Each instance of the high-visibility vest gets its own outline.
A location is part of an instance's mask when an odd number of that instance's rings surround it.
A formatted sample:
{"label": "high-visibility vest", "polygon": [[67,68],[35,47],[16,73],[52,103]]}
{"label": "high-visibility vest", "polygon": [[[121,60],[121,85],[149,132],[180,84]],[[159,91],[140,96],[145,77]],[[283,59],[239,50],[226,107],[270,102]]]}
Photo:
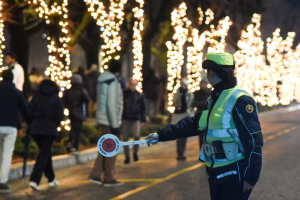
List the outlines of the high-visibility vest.
{"label": "high-visibility vest", "polygon": [[[235,141],[231,135],[227,131],[228,128],[230,128],[238,135],[235,123],[232,117],[232,111],[237,100],[242,96],[247,96],[253,99],[253,97],[245,91],[238,85],[233,88],[226,90],[222,91],[217,101],[211,111],[210,115],[208,120],[208,114],[210,109],[211,103],[209,97],[208,104],[208,110],[204,110],[199,121],[199,129],[203,130],[207,128],[207,133],[205,138],[207,145],[212,145],[212,141],[222,141],[222,143],[230,143]],[[241,152],[237,152],[236,159],[229,161],[225,158],[226,159],[217,159],[213,156],[205,161],[207,166],[215,168],[225,166],[243,159],[244,157]],[[207,125],[207,119],[208,121],[208,128]]]}

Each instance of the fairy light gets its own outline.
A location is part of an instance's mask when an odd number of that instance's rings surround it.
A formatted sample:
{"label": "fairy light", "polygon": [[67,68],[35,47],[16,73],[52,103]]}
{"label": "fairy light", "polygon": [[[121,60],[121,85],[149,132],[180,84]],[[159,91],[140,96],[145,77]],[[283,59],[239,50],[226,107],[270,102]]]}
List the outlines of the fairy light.
{"label": "fairy light", "polygon": [[[214,14],[212,10],[211,9],[207,9],[206,13],[205,11],[206,19],[205,24],[209,24],[214,18]],[[201,17],[201,12],[200,15]],[[203,17],[203,14],[202,15]]]}
{"label": "fairy light", "polygon": [[[50,6],[48,6],[45,0],[33,0],[32,2],[28,0],[28,4],[35,6],[35,10],[38,14],[40,18],[45,19],[46,24],[51,24],[51,16],[59,16],[59,23],[58,23],[61,28],[61,32],[58,41],[53,37],[47,36],[48,45],[47,46],[49,55],[48,59],[50,63],[50,67],[47,68],[45,72],[46,75],[51,76],[51,80],[55,82],[60,86],[60,90],[59,95],[61,98],[63,95],[63,90],[71,88],[71,83],[70,78],[73,76],[69,68],[71,61],[70,57],[70,53],[67,47],[68,42],[72,39],[68,35],[69,33],[67,29],[68,23],[67,21],[68,17],[68,10],[67,8],[68,4],[68,0],[63,0],[61,4],[55,2]],[[61,123],[68,132],[70,128],[69,125],[71,121],[68,120],[61,122]],[[62,130],[59,127],[58,130]]]}
{"label": "fairy light", "polygon": [[252,18],[252,23],[247,28],[247,29],[242,31],[241,38],[237,44],[240,49],[234,55],[235,62],[236,66],[236,74],[238,79],[238,83],[248,92],[254,96],[255,100],[263,105],[273,105],[278,104],[276,96],[276,85],[271,81],[270,83],[265,81],[271,69],[266,66],[265,58],[262,54],[264,49],[264,43],[261,38],[260,26],[261,16],[255,13]]}
{"label": "fairy light", "polygon": [[187,72],[188,88],[191,92],[195,92],[195,91],[200,89],[200,88],[199,84],[202,79],[201,75],[203,58],[203,49],[206,43],[206,37],[205,33],[202,33],[199,37],[199,30],[193,28],[192,33],[192,37],[193,45],[188,47],[187,48],[187,65],[186,63],[187,68]]}
{"label": "fairy light", "polygon": [[[228,16],[226,16],[226,17],[220,20],[216,29],[214,25],[210,25],[210,31],[205,31],[207,39],[207,41],[210,45],[210,47],[208,47],[208,52],[224,52],[226,46],[225,39],[228,34],[229,29],[232,24],[232,22]],[[212,16],[215,14],[211,11],[208,13]]]}
{"label": "fairy light", "polygon": [[[196,91],[196,90],[200,90],[200,82],[202,79],[201,73],[202,69],[203,56],[203,49],[206,43],[206,34],[205,32],[200,35],[199,30],[194,28],[192,31],[191,35],[188,40],[189,42],[193,42],[191,46],[187,47],[187,65],[186,63],[187,70],[187,74],[188,88],[192,93]],[[203,12],[201,8],[198,8],[199,14],[199,20],[198,22],[200,26],[203,22],[204,16]]]}
{"label": "fairy light", "polygon": [[202,25],[204,17],[204,15],[202,10],[200,7],[197,9],[199,13],[199,17],[198,24],[201,25]]}
{"label": "fairy light", "polygon": [[[2,17],[2,7],[3,1],[0,1],[0,66],[4,65],[3,64],[3,53],[2,51],[5,47],[3,43],[5,41],[4,34],[4,25]],[[8,68],[5,67],[0,67],[0,73],[4,70]],[[2,79],[2,77],[0,77],[0,82]]]}
{"label": "fairy light", "polygon": [[[175,94],[180,86],[181,72],[181,67],[184,63],[183,48],[184,44],[188,41],[192,45],[187,47],[187,72],[188,88],[192,93],[201,88],[199,84],[202,79],[201,74],[202,69],[203,49],[207,42],[210,46],[208,49],[209,52],[224,52],[225,48],[225,38],[228,34],[228,31],[232,23],[229,17],[226,17],[218,22],[218,26],[210,25],[210,31],[206,31],[200,34],[198,30],[191,27],[191,21],[187,19],[186,12],[187,8],[185,3],[182,3],[179,8],[174,10],[171,14],[172,25],[175,31],[173,38],[174,42],[168,41],[166,45],[168,49],[168,71],[169,75],[167,88],[170,92],[168,95],[168,109],[172,114],[176,108],[173,105],[173,98]],[[205,24],[211,23],[214,18],[214,13],[209,8],[205,13]],[[199,14],[199,20],[198,24],[202,25],[204,18],[204,14],[201,8],[198,8]]]}
{"label": "fairy light", "polygon": [[292,74],[293,74],[295,79],[294,80],[294,89],[295,87],[293,94],[294,92],[294,97],[297,102],[299,103],[300,101],[300,79],[299,81],[300,73],[300,69],[299,65],[300,61],[300,44],[298,44],[296,48],[293,51],[291,57],[289,57],[292,64],[291,66],[293,70]]}
{"label": "fairy light", "polygon": [[[239,50],[234,54],[235,62],[237,66],[236,73],[239,84],[250,93],[253,95],[257,102],[261,103],[264,106],[271,106],[279,104],[286,105],[290,104],[295,99],[300,102],[300,93],[299,89],[300,83],[299,76],[300,78],[300,68],[299,64],[300,58],[300,44],[294,49],[292,49],[295,33],[293,32],[288,33],[287,39],[283,39],[280,35],[280,29],[276,29],[273,34],[273,37],[267,39],[267,57],[263,56],[264,47],[264,43],[261,38],[260,26],[261,16],[257,14],[254,14],[252,20],[252,24],[249,25],[245,31],[242,31],[241,38],[238,44]],[[266,58],[268,59],[269,65],[266,64]]]}
{"label": "fairy light", "polygon": [[290,32],[285,40],[280,36],[280,29],[276,29],[273,34],[273,38],[267,38],[267,57],[271,66],[276,70],[277,77],[277,81],[281,80],[282,83],[277,86],[279,93],[279,102],[284,105],[288,105],[292,101],[295,99],[295,86],[299,80],[297,76],[296,77],[298,70],[299,66],[298,65],[297,60],[293,59],[293,55],[295,52],[291,49],[294,41],[295,34],[294,32]]}
{"label": "fairy light", "polygon": [[180,86],[181,72],[181,68],[184,63],[183,48],[184,45],[187,40],[187,37],[189,32],[188,28],[191,23],[186,16],[186,12],[187,8],[185,3],[182,3],[178,9],[174,9],[171,14],[171,24],[175,30],[173,37],[174,42],[168,41],[166,45],[168,49],[167,55],[168,59],[167,69],[169,74],[167,88],[170,92],[168,95],[168,109],[172,114],[175,110],[175,107],[173,105],[173,98],[175,93],[176,93]]}
{"label": "fairy light", "polygon": [[142,38],[141,33],[144,29],[143,25],[144,23],[144,9],[143,11],[144,1],[142,0],[136,0],[139,4],[139,6],[132,9],[132,10],[137,21],[134,22],[133,33],[133,49],[132,51],[134,56],[134,60],[133,65],[134,65],[133,74],[133,79],[137,80],[138,82],[137,90],[142,93],[142,80],[143,82],[142,75],[143,53],[142,52]]}
{"label": "fairy light", "polygon": [[103,31],[100,36],[104,41],[104,45],[101,46],[102,50],[103,50],[102,55],[103,59],[101,63],[100,71],[103,72],[108,69],[108,63],[113,59],[119,60],[120,58],[119,52],[122,50],[120,46],[121,42],[121,38],[119,34],[120,27],[124,20],[123,15],[124,17],[124,11],[123,13],[124,6],[128,0],[110,0],[109,13],[106,12],[104,4],[98,0],[87,0],[86,2],[89,6],[88,10],[91,14],[91,16],[95,19],[98,26],[100,26],[100,30]]}

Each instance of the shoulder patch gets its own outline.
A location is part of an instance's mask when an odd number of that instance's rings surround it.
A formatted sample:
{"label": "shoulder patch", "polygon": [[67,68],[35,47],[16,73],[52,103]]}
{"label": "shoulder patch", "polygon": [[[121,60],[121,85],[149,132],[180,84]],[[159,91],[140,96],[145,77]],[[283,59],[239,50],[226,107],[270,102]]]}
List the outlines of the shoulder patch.
{"label": "shoulder patch", "polygon": [[246,110],[248,113],[252,113],[254,110],[253,106],[249,104],[246,106]]}

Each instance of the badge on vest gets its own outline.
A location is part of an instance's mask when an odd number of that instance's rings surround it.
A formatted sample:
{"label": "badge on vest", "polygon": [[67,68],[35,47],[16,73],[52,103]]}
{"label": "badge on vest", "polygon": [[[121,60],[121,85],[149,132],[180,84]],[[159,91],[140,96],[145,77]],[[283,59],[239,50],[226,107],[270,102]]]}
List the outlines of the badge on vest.
{"label": "badge on vest", "polygon": [[249,105],[246,106],[246,110],[248,113],[252,113],[254,110],[253,106],[249,104]]}

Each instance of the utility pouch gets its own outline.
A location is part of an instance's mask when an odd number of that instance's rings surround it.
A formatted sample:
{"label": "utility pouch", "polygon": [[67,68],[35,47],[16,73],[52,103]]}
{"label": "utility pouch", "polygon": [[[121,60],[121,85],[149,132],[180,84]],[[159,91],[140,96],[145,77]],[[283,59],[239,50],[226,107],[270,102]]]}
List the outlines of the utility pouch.
{"label": "utility pouch", "polygon": [[226,157],[223,150],[223,145],[222,147],[223,142],[219,140],[215,141],[214,142],[213,140],[212,145],[214,149],[215,158],[218,159],[224,159]]}
{"label": "utility pouch", "polygon": [[224,143],[222,144],[223,150],[225,154],[226,158],[228,161],[232,161],[236,159],[238,154],[238,144],[235,142],[232,142],[228,143]]}
{"label": "utility pouch", "polygon": [[199,157],[198,156],[198,161],[201,162],[205,162],[206,160],[206,156],[204,151],[205,145],[202,145]]}

